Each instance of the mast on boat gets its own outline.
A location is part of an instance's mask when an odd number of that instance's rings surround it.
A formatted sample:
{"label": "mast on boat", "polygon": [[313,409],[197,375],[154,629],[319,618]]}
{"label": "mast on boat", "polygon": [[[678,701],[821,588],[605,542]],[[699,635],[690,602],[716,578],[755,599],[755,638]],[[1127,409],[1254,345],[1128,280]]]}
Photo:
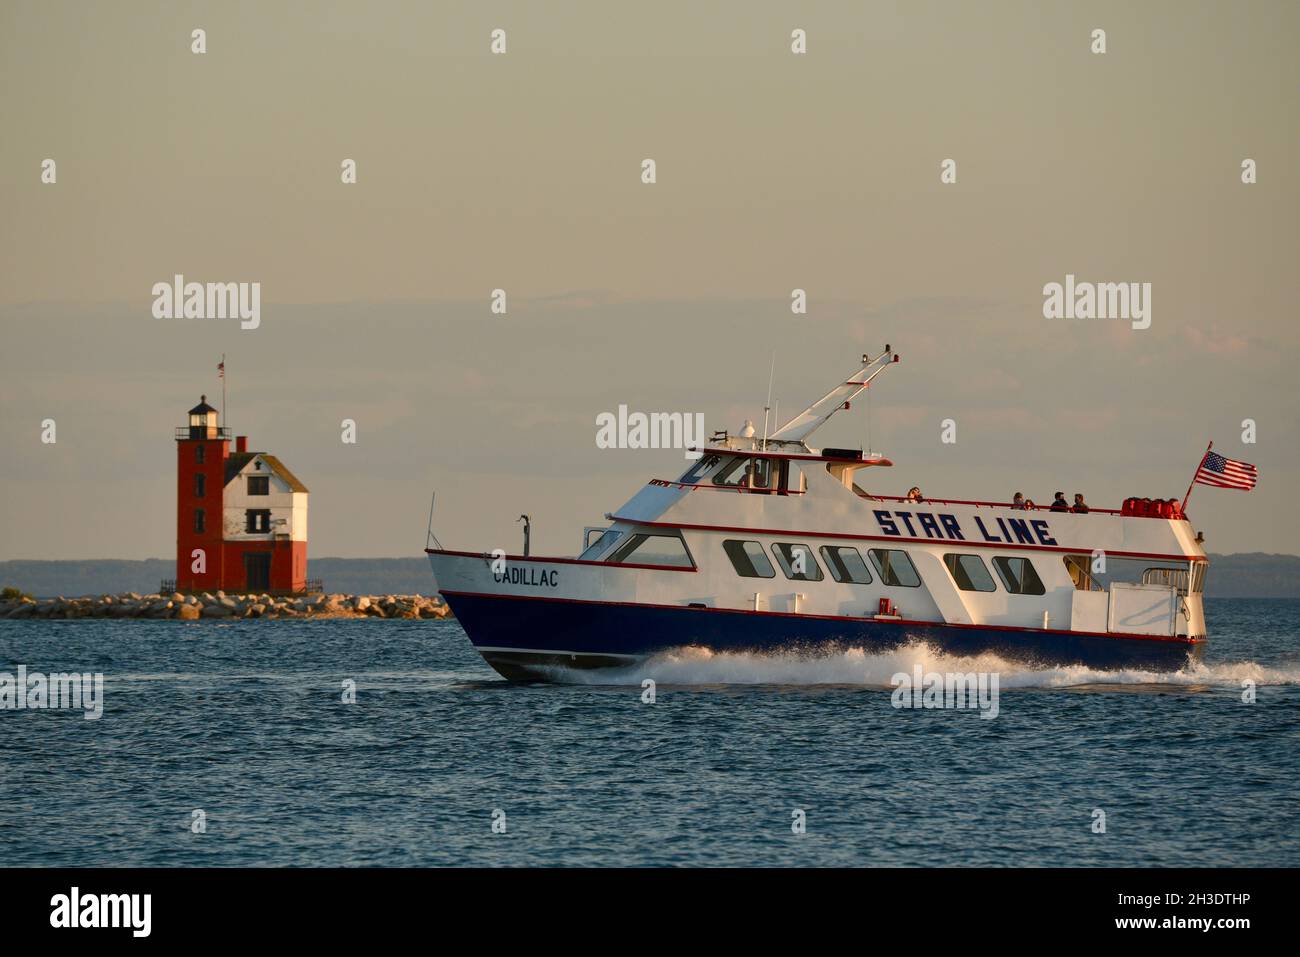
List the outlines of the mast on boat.
{"label": "mast on boat", "polygon": [[878,374],[890,365],[900,360],[887,343],[882,353],[873,359],[867,354],[862,354],[862,367],[845,381],[780,427],[771,436],[771,441],[803,442],[825,423],[834,414],[847,406],[849,402],[863,391]]}

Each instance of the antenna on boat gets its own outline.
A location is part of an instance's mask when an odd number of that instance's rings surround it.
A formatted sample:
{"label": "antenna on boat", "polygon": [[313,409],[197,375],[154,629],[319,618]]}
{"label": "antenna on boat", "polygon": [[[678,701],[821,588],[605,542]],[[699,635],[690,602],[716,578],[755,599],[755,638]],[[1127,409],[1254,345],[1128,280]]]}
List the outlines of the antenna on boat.
{"label": "antenna on boat", "polygon": [[432,518],[436,496],[436,490],[431,494],[431,502],[429,516],[426,533],[426,549],[431,542],[437,549],[442,549],[442,545],[432,531]]}
{"label": "antenna on boat", "polygon": [[765,452],[768,438],[769,420],[769,414],[772,404],[772,393],[776,352],[774,350],[772,354],[771,364],[769,376],[769,386],[767,396],[767,401],[764,407],[764,427],[762,448]]}

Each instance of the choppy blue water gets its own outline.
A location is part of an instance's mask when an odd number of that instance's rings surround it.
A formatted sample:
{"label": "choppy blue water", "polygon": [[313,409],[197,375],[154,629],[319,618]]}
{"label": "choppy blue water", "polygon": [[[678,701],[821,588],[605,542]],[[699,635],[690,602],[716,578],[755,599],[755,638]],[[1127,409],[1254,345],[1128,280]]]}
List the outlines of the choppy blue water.
{"label": "choppy blue water", "polygon": [[[483,664],[454,622],[353,621],[143,622],[100,620],[0,623],[0,670],[104,672],[105,714],[91,722],[75,711],[0,711],[0,857],[5,865],[1300,865],[1300,601],[1223,600],[1208,603],[1212,638],[1203,668],[1177,675],[1027,670],[994,660],[948,661],[923,648],[877,657],[848,653],[813,659],[681,654],[614,678],[578,674],[570,685],[510,685]],[[889,678],[915,661],[934,671],[1000,670],[1000,714],[990,721],[973,712],[892,708]],[[640,680],[647,674],[659,680],[656,703],[642,704]],[[356,680],[357,703],[341,703],[344,679]],[[1257,702],[1242,703],[1244,679],[1258,682]],[[1093,833],[1094,808],[1106,812],[1106,833]],[[796,808],[806,813],[806,834],[790,829]],[[206,815],[206,833],[190,830],[195,808]],[[491,829],[495,808],[505,812],[505,834]]]}

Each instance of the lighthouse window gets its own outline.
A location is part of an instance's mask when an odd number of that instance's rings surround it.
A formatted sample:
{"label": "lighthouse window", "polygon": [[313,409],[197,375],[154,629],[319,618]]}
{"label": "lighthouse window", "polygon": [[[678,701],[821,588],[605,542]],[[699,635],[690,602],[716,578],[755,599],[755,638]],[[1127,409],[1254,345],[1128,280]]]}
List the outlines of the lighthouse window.
{"label": "lighthouse window", "polygon": [[723,547],[738,575],[749,578],[775,578],[775,571],[760,543],[752,541],[727,540],[723,542]]}
{"label": "lighthouse window", "polygon": [[195,477],[195,497],[205,497],[206,476],[202,474],[197,474]]}
{"label": "lighthouse window", "polygon": [[639,533],[634,535],[607,560],[613,563],[625,563],[685,567],[693,567],[693,562],[682,539],[675,535]]}
{"label": "lighthouse window", "polygon": [[992,559],[1007,592],[1012,594],[1043,595],[1045,591],[1044,586],[1028,558],[999,556]]}
{"label": "lighthouse window", "polygon": [[247,491],[250,496],[260,496],[269,495],[269,476],[264,475],[260,476],[249,476],[247,480]]}
{"label": "lighthouse window", "polygon": [[859,551],[852,546],[823,546],[820,551],[835,581],[842,583],[870,584],[873,580],[869,570]]}
{"label": "lighthouse window", "polygon": [[978,555],[966,554],[944,554],[944,561],[957,586],[962,590],[985,592],[996,591],[996,586],[982,559]]}
{"label": "lighthouse window", "polygon": [[824,576],[809,546],[801,544],[774,543],[771,547],[786,577],[798,581],[821,581]]}
{"label": "lighthouse window", "polygon": [[194,509],[194,532],[200,534],[205,532],[205,513],[203,509]]}
{"label": "lighthouse window", "polygon": [[270,531],[270,510],[246,510],[246,533],[265,533]]}
{"label": "lighthouse window", "polygon": [[204,464],[205,460],[205,447],[201,444],[195,446],[195,462],[198,464]]}
{"label": "lighthouse window", "polygon": [[907,553],[901,550],[883,549],[871,549],[869,554],[883,583],[890,586],[916,587],[920,586],[920,578]]}

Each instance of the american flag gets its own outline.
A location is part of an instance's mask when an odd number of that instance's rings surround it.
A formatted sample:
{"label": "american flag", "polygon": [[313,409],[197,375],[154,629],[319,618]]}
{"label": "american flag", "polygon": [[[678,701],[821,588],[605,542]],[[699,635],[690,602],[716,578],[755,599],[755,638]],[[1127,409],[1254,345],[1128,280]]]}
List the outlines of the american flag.
{"label": "american flag", "polygon": [[1194,483],[1223,488],[1250,490],[1255,487],[1257,480],[1257,470],[1254,465],[1230,459],[1216,453],[1207,451],[1195,476]]}
{"label": "american flag", "polygon": [[225,372],[224,363],[224,356],[222,360],[218,366],[218,374],[219,378],[224,379]]}

